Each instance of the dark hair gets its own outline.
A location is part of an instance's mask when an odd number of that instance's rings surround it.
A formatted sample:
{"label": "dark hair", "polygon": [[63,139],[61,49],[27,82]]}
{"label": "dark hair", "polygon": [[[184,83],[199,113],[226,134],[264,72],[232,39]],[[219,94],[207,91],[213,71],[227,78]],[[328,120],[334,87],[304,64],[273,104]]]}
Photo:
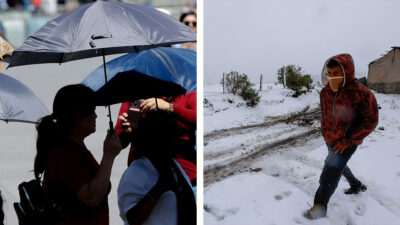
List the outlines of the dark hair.
{"label": "dark hair", "polygon": [[0,192],[0,225],[3,225],[4,223],[4,218],[3,205],[3,201],[1,191]]}
{"label": "dark hair", "polygon": [[340,63],[338,61],[334,59],[330,59],[326,65],[327,68],[341,67]]}
{"label": "dark hair", "polygon": [[183,21],[186,16],[193,15],[197,18],[197,16],[195,12],[193,11],[189,11],[182,13],[180,17],[180,22],[184,22]]}
{"label": "dark hair", "polygon": [[165,111],[159,110],[157,111],[151,111],[146,114],[139,122],[137,130],[136,140],[134,144],[135,150],[133,154],[133,158],[137,159],[143,155],[151,160],[167,160],[167,158],[172,158],[174,150],[175,145],[176,131],[176,124],[171,115]]}
{"label": "dark hair", "polygon": [[46,116],[41,119],[36,127],[38,133],[36,145],[37,153],[34,164],[34,171],[36,179],[39,179],[40,174],[44,172],[47,164],[47,160],[51,152],[51,151],[63,135],[70,131],[71,128],[75,125],[76,113],[78,112],[83,116],[87,116],[94,112],[95,108],[95,93],[89,88],[80,84],[76,84],[74,85],[69,85],[62,88],[56,94],[53,105],[53,114]]}

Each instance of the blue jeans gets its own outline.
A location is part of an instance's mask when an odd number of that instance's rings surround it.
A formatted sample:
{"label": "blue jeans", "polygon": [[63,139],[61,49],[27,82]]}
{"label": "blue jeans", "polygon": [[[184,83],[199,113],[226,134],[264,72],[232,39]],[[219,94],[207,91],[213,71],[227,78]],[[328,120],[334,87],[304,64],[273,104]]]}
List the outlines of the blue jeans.
{"label": "blue jeans", "polygon": [[322,171],[319,182],[320,184],[318,189],[315,194],[314,203],[323,204],[321,205],[327,206],[330,198],[334,192],[342,175],[345,177],[351,186],[355,185],[359,185],[362,183],[356,178],[355,178],[350,169],[346,165],[349,160],[357,148],[357,145],[352,146],[344,150],[342,154],[334,152],[333,146],[327,145],[328,149],[328,155],[325,160],[325,164]]}

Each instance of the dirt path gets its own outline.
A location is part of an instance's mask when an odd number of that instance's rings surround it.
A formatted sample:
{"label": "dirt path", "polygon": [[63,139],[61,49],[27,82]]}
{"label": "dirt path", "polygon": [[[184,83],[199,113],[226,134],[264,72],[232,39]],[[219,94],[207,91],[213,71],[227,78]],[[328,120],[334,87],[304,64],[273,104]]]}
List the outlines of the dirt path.
{"label": "dirt path", "polygon": [[[264,155],[291,146],[298,146],[305,145],[308,140],[317,138],[321,135],[318,123],[320,119],[320,113],[319,108],[310,109],[308,106],[302,110],[287,116],[270,118],[266,122],[252,125],[221,130],[212,132],[204,136],[204,143],[205,147],[204,156],[205,163],[204,172],[204,183],[205,187],[215,182],[238,173],[251,170],[249,166],[252,162]],[[213,147],[218,145],[219,142],[223,143],[229,141],[229,145],[224,146],[217,153]],[[239,142],[232,143],[234,139],[239,139]],[[252,137],[251,141],[247,136]],[[259,133],[263,131],[268,133]]]}
{"label": "dirt path", "polygon": [[281,123],[297,123],[304,126],[309,125],[315,121],[320,119],[320,108],[314,108],[312,109],[308,106],[302,110],[285,116],[273,117],[267,117],[265,122],[243,126],[224,129],[213,131],[204,135],[204,144],[207,145],[209,141],[214,141],[217,139],[239,134],[244,133],[255,128],[263,128],[265,129],[274,125]]}
{"label": "dirt path", "polygon": [[320,136],[319,129],[313,129],[313,130],[275,142],[271,144],[267,144],[259,149],[255,149],[254,154],[250,154],[240,158],[230,161],[227,163],[223,163],[214,167],[204,168],[204,186],[206,187],[211,184],[241,172],[252,170],[249,166],[253,163],[253,161],[264,155],[278,150],[283,148],[287,148],[290,146],[295,146],[304,145],[308,140],[317,138]]}

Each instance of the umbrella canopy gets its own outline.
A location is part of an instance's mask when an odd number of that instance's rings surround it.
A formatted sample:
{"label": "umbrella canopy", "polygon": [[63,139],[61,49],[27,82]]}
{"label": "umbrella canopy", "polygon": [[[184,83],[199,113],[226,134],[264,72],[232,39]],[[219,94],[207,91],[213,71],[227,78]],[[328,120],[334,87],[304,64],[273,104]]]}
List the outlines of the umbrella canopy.
{"label": "umbrella canopy", "polygon": [[190,28],[164,13],[154,9],[139,5],[110,1],[98,1],[83,6],[68,13],[62,15],[50,21],[24,42],[21,47],[15,50],[10,61],[9,67],[24,65],[46,63],[59,63],[105,55],[128,52],[135,52],[159,46],[164,46],[179,43],[196,41],[196,35]]}
{"label": "umbrella canopy", "polygon": [[[166,46],[178,43],[191,42],[196,41],[196,35],[190,28],[164,13],[154,9],[139,5],[117,2],[96,1],[64,14],[50,21],[24,42],[21,47],[15,50],[10,60],[8,67],[24,65],[47,63],[59,63],[99,56],[103,56],[103,64],[105,64],[105,55],[129,52],[135,52],[160,46]],[[110,131],[112,128],[111,111],[109,106],[108,108],[110,121]],[[106,68],[104,65],[104,71],[105,79],[107,79]]]}
{"label": "umbrella canopy", "polygon": [[[131,100],[139,99],[145,96],[151,97],[163,95],[167,96],[179,93],[196,92],[196,52],[189,49],[182,49],[166,47],[159,47],[135,53],[126,54],[111,61],[106,63],[108,78],[113,84],[107,84],[108,89],[104,87],[105,83],[103,72],[103,66],[99,67],[86,77],[82,83],[98,93],[103,93],[100,96],[106,95],[105,90],[109,90],[109,95],[113,95],[117,99],[124,99],[124,95],[119,97],[118,94],[129,94],[129,96],[125,96]],[[120,84],[121,89],[128,89],[126,92],[113,87]],[[111,100],[108,102],[116,103],[121,100]],[[100,98],[101,104],[105,104]],[[125,71],[130,71],[126,73],[120,73]],[[99,91],[102,86],[103,88]],[[111,99],[111,97],[106,98]]]}
{"label": "umbrella canopy", "polygon": [[14,50],[14,48],[5,40],[0,36],[0,59],[1,61],[5,61],[5,58],[10,58],[8,57]]}
{"label": "umbrella canopy", "polygon": [[7,122],[12,121],[35,123],[41,118],[45,116],[50,114],[48,110],[37,96],[26,86],[21,82],[11,77],[4,74],[0,73],[0,119]]}
{"label": "umbrella canopy", "polygon": [[134,70],[129,71],[121,72],[115,76],[108,82],[96,91],[97,103],[98,106],[105,106],[128,101],[132,101],[140,99],[144,99],[153,97],[170,96],[175,96],[186,93],[185,89],[179,85],[173,82],[170,82],[155,78],[141,73]]}

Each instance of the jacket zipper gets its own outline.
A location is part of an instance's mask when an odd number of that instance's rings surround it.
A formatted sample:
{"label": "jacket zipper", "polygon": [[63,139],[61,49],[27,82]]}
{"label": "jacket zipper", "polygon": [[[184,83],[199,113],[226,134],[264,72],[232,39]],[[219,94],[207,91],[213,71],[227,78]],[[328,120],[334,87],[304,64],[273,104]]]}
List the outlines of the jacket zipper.
{"label": "jacket zipper", "polygon": [[349,129],[352,124],[353,123],[349,123],[344,133],[344,136],[342,137],[346,138],[347,137],[347,133]]}
{"label": "jacket zipper", "polygon": [[338,90],[335,95],[333,103],[332,114],[332,127],[330,132],[329,135],[328,141],[330,142],[331,135],[333,131],[334,127],[334,114],[335,110],[334,107],[337,95],[338,95],[339,90]]}

